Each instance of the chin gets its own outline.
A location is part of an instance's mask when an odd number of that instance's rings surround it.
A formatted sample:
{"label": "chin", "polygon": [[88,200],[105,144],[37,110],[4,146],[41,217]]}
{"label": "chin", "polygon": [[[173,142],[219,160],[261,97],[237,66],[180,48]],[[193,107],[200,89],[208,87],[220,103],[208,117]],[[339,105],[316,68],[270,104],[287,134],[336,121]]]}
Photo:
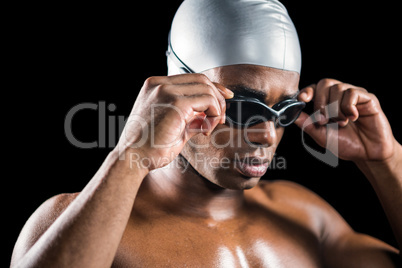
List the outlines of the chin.
{"label": "chin", "polygon": [[235,190],[245,190],[250,189],[256,186],[259,182],[261,178],[259,177],[247,177],[240,174],[230,174],[232,173],[228,172],[227,171],[225,175],[223,171],[219,176],[216,176],[215,180],[209,180],[213,183],[221,187],[221,188]]}

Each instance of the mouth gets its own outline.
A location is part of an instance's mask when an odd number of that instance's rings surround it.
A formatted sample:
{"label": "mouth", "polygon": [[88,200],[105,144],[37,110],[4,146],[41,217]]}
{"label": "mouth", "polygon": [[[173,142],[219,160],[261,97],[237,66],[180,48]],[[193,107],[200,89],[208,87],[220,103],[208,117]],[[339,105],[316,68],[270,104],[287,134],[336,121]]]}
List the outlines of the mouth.
{"label": "mouth", "polygon": [[269,160],[267,159],[258,158],[254,157],[248,157],[238,160],[234,161],[234,166],[237,171],[243,175],[247,177],[262,177],[266,172],[269,166]]}

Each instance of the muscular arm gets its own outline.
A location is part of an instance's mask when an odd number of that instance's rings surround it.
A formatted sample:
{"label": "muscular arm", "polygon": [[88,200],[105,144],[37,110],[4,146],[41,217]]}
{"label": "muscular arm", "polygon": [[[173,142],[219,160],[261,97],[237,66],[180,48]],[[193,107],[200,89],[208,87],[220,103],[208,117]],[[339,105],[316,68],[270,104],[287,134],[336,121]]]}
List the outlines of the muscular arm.
{"label": "muscular arm", "polygon": [[[328,203],[316,194],[302,186],[288,181],[278,181],[273,183],[269,183],[265,189],[269,193],[270,197],[281,205],[279,212],[291,220],[300,224],[317,236],[317,240],[320,247],[323,267],[334,268],[360,267],[387,268],[399,267],[400,262],[397,249],[377,239],[367,235],[355,232],[337,211]],[[299,215],[289,212],[293,210],[303,212]],[[305,215],[305,217],[300,217],[300,215]]]}
{"label": "muscular arm", "polygon": [[99,170],[82,192],[75,197],[63,195],[49,200],[42,205],[31,217],[23,229],[14,249],[11,266],[16,267],[110,267],[129,218],[137,191],[145,174],[143,170],[125,168],[125,162],[119,161],[116,153],[112,152],[107,158]]}
{"label": "muscular arm", "polygon": [[[220,123],[224,123],[222,115],[225,111],[225,98],[233,97],[233,92],[217,84],[213,84],[204,74],[187,74],[165,77],[152,77],[146,80],[138,96],[126,125],[120,138],[118,146],[109,155],[94,177],[69,205],[70,200],[65,195],[63,204],[57,204],[61,197],[52,199],[44,204],[29,220],[15,246],[12,261],[12,267],[109,267],[112,263],[132,210],[133,204],[140,186],[148,171],[166,165],[178,155],[187,141],[197,133],[209,133]],[[136,159],[147,160],[150,165],[143,168],[139,161],[132,163],[132,154],[137,155]],[[151,139],[149,131],[151,125],[154,132]],[[121,161],[119,156],[125,156],[126,161]]]}
{"label": "muscular arm", "polygon": [[399,251],[393,247],[371,236],[354,231],[336,211],[327,204],[323,204],[323,208],[325,211],[323,220],[324,224],[324,228],[322,233],[321,242],[323,261],[326,267],[346,267],[359,267],[388,268],[399,267],[401,262],[398,255]]}
{"label": "muscular arm", "polygon": [[[328,267],[400,267],[401,263],[401,252],[385,243],[367,235],[356,233],[335,213],[327,214],[325,238],[323,243],[324,247],[324,256]],[[386,161],[367,161],[357,162],[357,165],[369,180],[376,192],[379,199],[392,227],[399,246],[401,245],[402,221],[402,216],[400,212],[402,205],[402,171],[401,146],[395,141],[396,152],[394,156]]]}
{"label": "muscular arm", "polygon": [[[387,216],[394,233],[400,249],[402,248],[402,215],[401,211],[402,207],[402,146],[396,141],[394,141],[395,145],[394,144],[395,151],[394,155],[390,158],[384,161],[362,161],[356,162],[357,165],[369,180],[375,191]],[[400,256],[402,260],[402,254],[400,251]]]}
{"label": "muscular arm", "polygon": [[[402,203],[402,148],[393,135],[391,127],[380,105],[379,100],[365,89],[348,84],[332,79],[323,79],[316,85],[312,85],[302,90],[300,98],[308,102],[313,100],[315,109],[315,124],[313,119],[303,112],[296,124],[306,132],[320,145],[330,150],[341,159],[352,161],[357,164],[374,188],[386,213],[400,247],[402,246],[402,219],[400,211]],[[333,262],[338,262],[340,267],[348,267],[347,263],[366,264],[361,267],[394,267],[388,263],[392,260],[388,256],[391,251],[372,238],[349,231],[335,227],[337,225],[331,223],[332,218],[327,225],[334,229],[328,232],[326,247],[327,257]],[[339,129],[329,129],[327,125],[330,122],[338,122]],[[394,254],[399,251],[393,250]],[[338,146],[330,146],[334,144]]]}

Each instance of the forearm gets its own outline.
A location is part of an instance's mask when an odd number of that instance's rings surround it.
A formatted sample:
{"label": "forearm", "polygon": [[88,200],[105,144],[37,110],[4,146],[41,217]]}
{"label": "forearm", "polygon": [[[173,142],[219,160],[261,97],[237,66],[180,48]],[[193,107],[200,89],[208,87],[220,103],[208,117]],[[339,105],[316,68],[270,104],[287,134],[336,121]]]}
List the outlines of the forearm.
{"label": "forearm", "polygon": [[402,215],[401,211],[402,205],[402,146],[395,140],[395,152],[392,158],[382,161],[361,162],[355,163],[366,176],[372,185],[378,197],[387,216],[394,233],[399,246],[400,252],[402,248]]}
{"label": "forearm", "polygon": [[131,169],[126,162],[119,160],[116,152],[111,152],[99,170],[83,190],[52,225],[17,263],[17,267],[110,267],[124,231],[132,209],[135,198],[141,183],[146,174],[145,170]]}

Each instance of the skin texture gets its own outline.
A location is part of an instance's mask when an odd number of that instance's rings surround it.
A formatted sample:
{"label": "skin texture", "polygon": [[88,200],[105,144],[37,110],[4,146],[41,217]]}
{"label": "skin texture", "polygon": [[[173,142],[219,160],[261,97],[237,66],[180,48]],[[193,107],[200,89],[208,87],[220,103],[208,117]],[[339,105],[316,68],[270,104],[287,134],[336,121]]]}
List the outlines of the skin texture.
{"label": "skin texture", "polygon": [[[259,182],[259,177],[247,177],[232,163],[226,168],[206,163],[212,158],[233,160],[236,153],[243,157],[252,156],[265,161],[270,161],[284,133],[284,128],[275,128],[272,121],[251,127],[256,131],[236,130],[230,135],[228,126],[224,124],[225,99],[234,96],[227,88],[241,85],[266,94],[264,101],[271,106],[286,97],[297,93],[299,78],[297,73],[250,65],[237,65],[217,68],[202,74],[191,74],[168,77],[153,77],[146,81],[138,97],[119,144],[107,158],[97,173],[80,193],[58,195],[45,202],[30,218],[21,232],[13,253],[12,266],[19,267],[276,267],[397,267],[398,250],[374,238],[354,232],[336,211],[317,195],[295,183],[282,181]],[[324,109],[325,104],[338,100],[339,109],[333,118],[341,127],[338,134],[340,148],[338,157],[355,162],[373,186],[389,219],[397,239],[401,244],[402,220],[396,208],[401,207],[402,149],[392,135],[391,129],[375,96],[360,88],[331,79],[325,79],[300,91],[298,99],[307,102],[313,101],[316,109]],[[322,145],[336,136],[326,132],[327,119],[321,117],[318,124],[308,124],[311,118],[303,113],[295,123]],[[139,122],[139,117],[146,122],[154,122],[156,144],[169,146],[155,148],[149,139],[141,139],[147,132]],[[177,107],[180,113],[170,107],[161,107],[151,113],[151,105],[164,103]],[[223,144],[229,140],[239,141],[232,146],[217,148],[210,144]],[[139,165],[135,159],[149,159],[148,165]],[[197,161],[197,153],[203,157],[203,161]]]}

